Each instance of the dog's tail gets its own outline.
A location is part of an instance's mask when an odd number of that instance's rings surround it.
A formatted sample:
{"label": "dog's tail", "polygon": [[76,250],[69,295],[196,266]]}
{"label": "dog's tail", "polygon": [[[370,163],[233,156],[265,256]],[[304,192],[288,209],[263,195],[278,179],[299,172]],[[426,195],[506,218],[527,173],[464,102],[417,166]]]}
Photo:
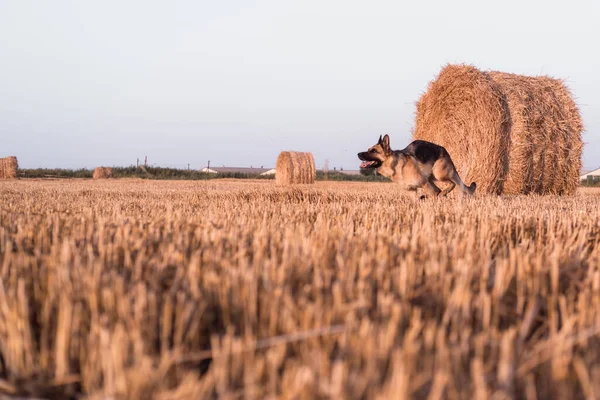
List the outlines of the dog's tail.
{"label": "dog's tail", "polygon": [[473,182],[468,186],[464,183],[458,174],[459,173],[455,170],[453,175],[451,179],[452,182],[459,186],[460,189],[462,193],[470,195],[474,195],[476,190],[476,184],[477,183]]}
{"label": "dog's tail", "polygon": [[468,192],[470,195],[474,195],[476,190],[476,183],[474,182],[472,182],[471,185],[466,187]]}

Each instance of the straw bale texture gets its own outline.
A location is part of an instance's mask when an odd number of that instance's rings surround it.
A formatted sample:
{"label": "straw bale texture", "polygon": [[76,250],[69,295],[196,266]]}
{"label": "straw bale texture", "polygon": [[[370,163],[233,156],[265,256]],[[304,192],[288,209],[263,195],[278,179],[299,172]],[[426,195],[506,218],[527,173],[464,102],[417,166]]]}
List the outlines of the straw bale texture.
{"label": "straw bale texture", "polygon": [[107,179],[112,177],[112,168],[108,167],[96,167],[93,174],[93,179]]}
{"label": "straw bale texture", "polygon": [[16,157],[11,156],[4,158],[0,158],[0,179],[17,179],[18,162]]}
{"label": "straw bale texture", "polygon": [[578,184],[582,147],[581,133],[583,128],[579,112],[570,92],[562,81],[548,77],[531,77],[494,71],[486,72],[464,65],[447,65],[440,73],[417,103],[416,120],[414,139],[428,140],[447,148],[463,180],[477,182],[479,192],[494,194],[517,194],[521,193],[554,194],[570,194],[574,192]]}
{"label": "straw bale texture", "polygon": [[312,184],[315,180],[316,170],[313,156],[311,153],[303,152],[291,152],[286,151],[281,152],[277,160],[276,169],[276,183],[281,185],[298,184]]}

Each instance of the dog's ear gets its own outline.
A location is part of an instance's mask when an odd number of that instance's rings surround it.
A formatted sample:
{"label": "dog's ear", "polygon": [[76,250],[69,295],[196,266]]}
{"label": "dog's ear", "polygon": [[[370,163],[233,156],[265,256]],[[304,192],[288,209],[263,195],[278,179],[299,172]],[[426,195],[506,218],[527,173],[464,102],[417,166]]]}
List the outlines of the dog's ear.
{"label": "dog's ear", "polygon": [[382,144],[383,150],[387,152],[390,151],[390,140],[388,135],[386,134],[383,138]]}
{"label": "dog's ear", "polygon": [[382,136],[381,134],[378,140],[378,144],[381,144],[382,142]]}

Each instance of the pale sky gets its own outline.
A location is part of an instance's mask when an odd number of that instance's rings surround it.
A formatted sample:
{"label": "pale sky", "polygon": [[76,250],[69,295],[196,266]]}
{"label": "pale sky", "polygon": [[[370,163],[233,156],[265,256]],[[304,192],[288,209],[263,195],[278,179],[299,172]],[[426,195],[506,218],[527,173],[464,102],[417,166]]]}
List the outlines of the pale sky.
{"label": "pale sky", "polygon": [[580,108],[586,129],[583,162],[586,168],[600,167],[600,57],[600,4],[597,0],[413,1],[275,1],[165,1],[61,1],[0,0],[0,156],[17,155],[21,167],[91,168],[100,165],[130,165],[147,155],[151,165],[202,168],[210,159],[213,166],[273,166],[280,150],[311,151],[319,168],[327,158],[331,168],[359,169],[356,154],[374,143],[380,134],[389,133],[394,150],[408,145],[414,123],[415,102],[446,63],[469,63],[481,68],[530,75],[544,74],[565,79]]}

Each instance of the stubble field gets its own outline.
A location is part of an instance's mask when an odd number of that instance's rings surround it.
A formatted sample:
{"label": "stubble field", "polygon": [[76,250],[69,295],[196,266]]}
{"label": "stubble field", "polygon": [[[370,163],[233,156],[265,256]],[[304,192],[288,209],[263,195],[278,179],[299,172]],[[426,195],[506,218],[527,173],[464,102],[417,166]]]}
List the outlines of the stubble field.
{"label": "stubble field", "polygon": [[87,181],[89,180],[0,182],[0,394],[57,398],[90,397],[180,399],[195,398],[253,399],[272,398],[300,399],[517,398],[600,398],[600,190],[581,189],[572,197],[532,196],[457,198],[418,201],[386,183],[319,183],[309,186],[279,187],[268,181],[161,182],[141,180]]}

